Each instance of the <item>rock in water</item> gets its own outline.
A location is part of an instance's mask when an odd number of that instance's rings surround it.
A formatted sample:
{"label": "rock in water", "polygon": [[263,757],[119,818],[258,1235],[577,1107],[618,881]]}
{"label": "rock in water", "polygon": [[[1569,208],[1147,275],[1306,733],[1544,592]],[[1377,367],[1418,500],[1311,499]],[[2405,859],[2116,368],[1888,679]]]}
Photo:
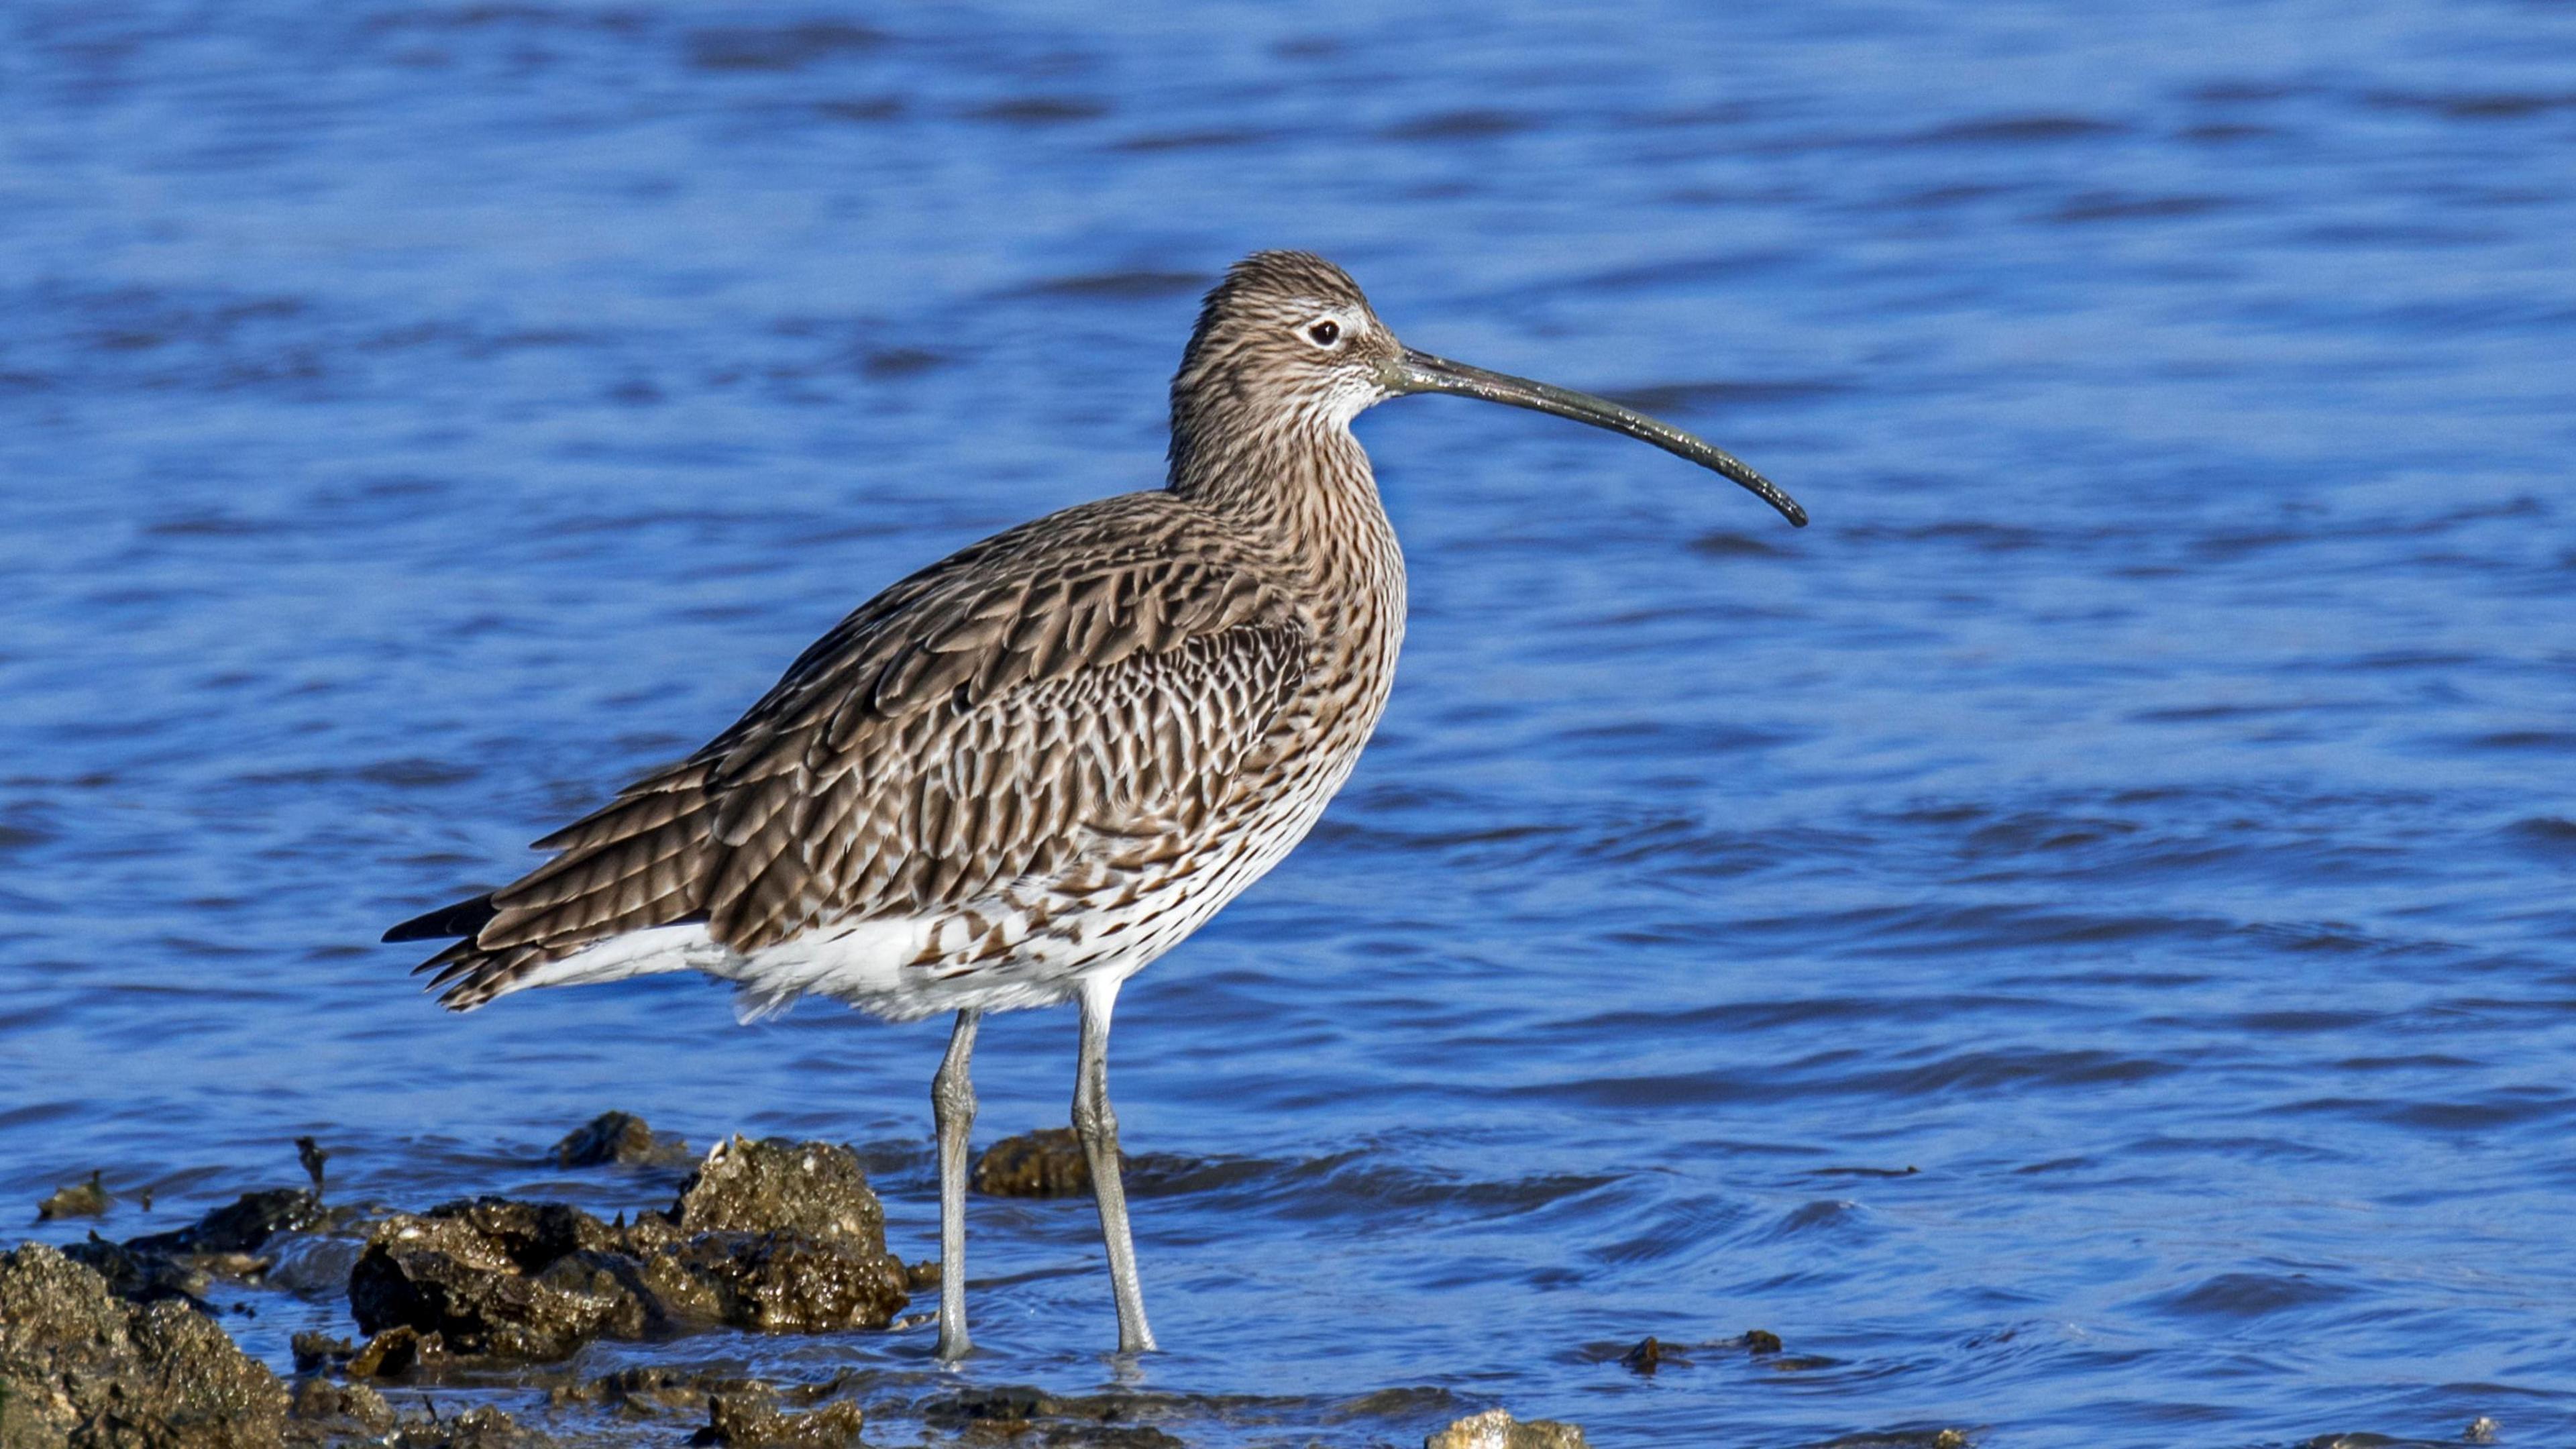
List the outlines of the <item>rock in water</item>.
{"label": "rock in water", "polygon": [[[0,1445],[48,1446],[80,1441],[131,1449],[265,1449],[280,1442],[289,1402],[287,1390],[264,1366],[249,1358],[209,1319],[176,1301],[132,1305],[113,1296],[102,1276],[47,1246],[29,1243],[0,1259]],[[99,1438],[96,1426],[113,1424],[115,1432]]]}
{"label": "rock in water", "polygon": [[381,1442],[396,1429],[397,1416],[382,1395],[364,1383],[341,1384],[319,1375],[298,1379],[292,1390],[293,1414],[299,1425],[335,1441],[353,1438],[365,1442]]}
{"label": "rock in water", "polygon": [[973,1186],[978,1193],[994,1196],[1046,1198],[1085,1195],[1091,1192],[1091,1177],[1086,1157],[1075,1133],[1069,1128],[1041,1129],[994,1143],[981,1154],[973,1168]]}
{"label": "rock in water", "polygon": [[239,1254],[257,1252],[274,1234],[314,1227],[328,1219],[317,1197],[304,1190],[274,1189],[243,1194],[233,1204],[210,1211],[194,1225],[171,1232],[134,1238],[124,1245],[129,1252],[148,1255]]}
{"label": "rock in water", "polygon": [[691,1441],[731,1446],[735,1449],[840,1449],[856,1443],[864,1423],[864,1409],[856,1401],[840,1400],[800,1413],[783,1408],[778,1394],[762,1387],[708,1395],[709,1424]]}
{"label": "rock in water", "polygon": [[351,1365],[382,1362],[386,1373],[433,1353],[504,1359],[561,1359],[593,1337],[636,1338],[699,1322],[777,1332],[881,1328],[909,1301],[904,1266],[883,1250],[883,1211],[850,1149],[825,1144],[731,1139],[712,1150],[669,1210],[615,1228],[574,1207],[490,1198],[444,1205],[424,1215],[396,1215],[378,1226],[350,1276],[351,1305],[361,1328],[383,1341],[383,1355],[362,1350]]}
{"label": "rock in water", "polygon": [[112,1196],[104,1189],[100,1171],[94,1170],[85,1182],[63,1186],[38,1204],[38,1221],[45,1221],[80,1216],[104,1216],[113,1200]]}
{"label": "rock in water", "polygon": [[675,1140],[667,1143],[657,1139],[644,1119],[622,1111],[605,1112],[557,1142],[548,1155],[559,1166],[573,1168],[617,1164],[674,1164],[685,1159],[685,1146]]}
{"label": "rock in water", "polygon": [[608,1255],[618,1246],[618,1234],[589,1214],[558,1204],[533,1205],[488,1198],[442,1206],[425,1215],[399,1214],[380,1224],[352,1272],[349,1297],[360,1328],[372,1335],[404,1327],[424,1337],[436,1333],[456,1353],[531,1359],[560,1358],[602,1333],[639,1337],[653,1318],[641,1295],[591,1281],[588,1273],[553,1271],[586,1255]]}
{"label": "rock in water", "polygon": [[669,1217],[684,1233],[792,1231],[833,1249],[869,1255],[884,1253],[883,1210],[850,1148],[843,1146],[772,1138],[755,1141],[736,1137],[717,1144],[683,1186]]}
{"label": "rock in water", "polygon": [[1546,1420],[1518,1422],[1505,1410],[1497,1408],[1458,1420],[1426,1438],[1425,1449],[1589,1449],[1583,1430],[1572,1424]]}
{"label": "rock in water", "polygon": [[313,1195],[297,1189],[247,1193],[228,1206],[211,1211],[190,1227],[115,1243],[92,1233],[88,1241],[67,1246],[65,1255],[101,1273],[114,1293],[134,1301],[181,1298],[203,1309],[214,1278],[255,1279],[271,1266],[270,1260],[254,1256],[276,1233],[316,1226],[326,1217]]}

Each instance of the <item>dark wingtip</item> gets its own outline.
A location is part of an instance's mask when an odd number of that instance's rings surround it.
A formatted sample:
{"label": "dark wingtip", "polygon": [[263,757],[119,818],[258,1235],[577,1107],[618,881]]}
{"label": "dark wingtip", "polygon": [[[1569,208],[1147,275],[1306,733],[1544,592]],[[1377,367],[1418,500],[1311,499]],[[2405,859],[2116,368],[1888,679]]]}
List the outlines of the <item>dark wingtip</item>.
{"label": "dark wingtip", "polygon": [[380,940],[389,943],[473,937],[498,914],[491,892],[456,902],[400,923],[387,930]]}

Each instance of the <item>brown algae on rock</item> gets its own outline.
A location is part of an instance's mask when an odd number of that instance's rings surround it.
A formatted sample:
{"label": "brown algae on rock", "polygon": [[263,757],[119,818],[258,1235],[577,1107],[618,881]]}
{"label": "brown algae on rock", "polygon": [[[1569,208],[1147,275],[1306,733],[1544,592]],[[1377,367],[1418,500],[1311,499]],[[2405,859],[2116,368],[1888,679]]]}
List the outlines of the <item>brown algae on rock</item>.
{"label": "brown algae on rock", "polygon": [[1043,1198],[1084,1195],[1091,1191],[1091,1174],[1079,1140],[1070,1128],[1041,1129],[993,1143],[978,1157],[973,1169],[973,1189],[988,1196]]}
{"label": "brown algae on rock", "polygon": [[202,1307],[215,1279],[257,1283],[274,1263],[258,1254],[277,1233],[326,1225],[331,1218],[311,1194],[296,1189],[246,1193],[232,1204],[213,1210],[186,1228],[114,1242],[92,1233],[87,1241],[66,1247],[65,1254],[102,1274],[115,1294],[132,1300],[185,1299]]}
{"label": "brown algae on rock", "polygon": [[363,1383],[339,1383],[317,1375],[298,1379],[292,1387],[291,1411],[295,1419],[311,1434],[381,1440],[395,1430],[399,1418],[381,1393]]}
{"label": "brown algae on rock", "polygon": [[688,1162],[691,1156],[683,1140],[657,1136],[642,1117],[619,1110],[603,1113],[558,1141],[547,1154],[557,1166],[572,1168],[612,1165],[675,1166]]}
{"label": "brown algae on rock", "polygon": [[958,1431],[964,1443],[1039,1443],[1054,1449],[1185,1449],[1184,1441],[1145,1419],[1166,1416],[1171,1410],[1170,1401],[1119,1393],[1059,1397],[1030,1386],[994,1386],[972,1388],[934,1398],[918,1406],[922,1421],[930,1427]]}
{"label": "brown algae on rock", "polygon": [[856,1400],[841,1399],[808,1409],[787,1408],[778,1393],[758,1384],[743,1389],[713,1394],[708,1399],[709,1424],[690,1440],[694,1444],[748,1446],[752,1449],[840,1449],[855,1442],[865,1422],[864,1410]]}
{"label": "brown algae on rock", "polygon": [[1507,1410],[1498,1408],[1462,1418],[1425,1438],[1425,1449],[1588,1449],[1588,1442],[1579,1426],[1552,1420],[1517,1421]]}
{"label": "brown algae on rock", "polygon": [[873,1255],[884,1254],[883,1210],[851,1148],[826,1143],[733,1137],[716,1145],[682,1188],[669,1217],[684,1233],[793,1231],[826,1246]]}
{"label": "brown algae on rock", "polygon": [[[0,1444],[33,1446],[82,1441],[144,1449],[258,1449],[279,1443],[290,1402],[285,1388],[267,1368],[249,1357],[211,1320],[177,1300],[134,1304],[112,1295],[105,1277],[48,1246],[28,1243],[0,1258]],[[97,1438],[97,1426],[111,1424],[117,1432]]]}
{"label": "brown algae on rock", "polygon": [[103,1187],[101,1171],[94,1169],[85,1181],[61,1187],[38,1203],[38,1222],[83,1216],[96,1217],[105,1215],[113,1201],[112,1195]]}
{"label": "brown algae on rock", "polygon": [[492,1359],[534,1360],[563,1358],[593,1337],[642,1338],[701,1322],[776,1332],[883,1328],[909,1299],[904,1265],[884,1251],[882,1208],[848,1147],[736,1137],[713,1148],[669,1210],[614,1227],[575,1207],[486,1198],[388,1218],[376,1228],[350,1276],[351,1305],[362,1331],[379,1336],[408,1329],[417,1339],[392,1343],[377,1372],[393,1372],[391,1357],[425,1358],[432,1338],[444,1353]]}

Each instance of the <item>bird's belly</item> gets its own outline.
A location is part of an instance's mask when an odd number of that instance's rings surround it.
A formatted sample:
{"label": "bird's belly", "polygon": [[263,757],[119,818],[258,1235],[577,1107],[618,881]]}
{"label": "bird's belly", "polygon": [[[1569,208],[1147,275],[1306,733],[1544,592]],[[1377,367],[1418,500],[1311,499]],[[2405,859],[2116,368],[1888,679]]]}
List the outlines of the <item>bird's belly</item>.
{"label": "bird's belly", "polygon": [[1294,848],[1321,814],[1322,797],[1294,810],[1302,801],[1279,800],[1241,831],[1145,869],[1108,870],[1066,881],[1028,882],[988,902],[923,923],[903,941],[853,937],[846,947],[820,933],[747,957],[740,974],[722,972],[742,986],[746,1006],[756,1015],[782,987],[777,1006],[801,993],[828,996],[885,1019],[908,1020],[967,1008],[1002,1011],[1053,1005],[1072,998],[1087,979],[1125,979],[1178,945]]}
{"label": "bird's belly", "polygon": [[1131,976],[1176,946],[1286,856],[1309,832],[1357,758],[1354,749],[1345,757],[1309,754],[1244,795],[1243,809],[1192,840],[1163,842],[1134,861],[1106,849],[1063,877],[1018,882],[984,901],[933,917],[826,928],[747,956],[697,968],[738,984],[744,1016],[762,1016],[805,994],[827,996],[888,1020],[909,1020],[967,1008],[997,1011],[1049,1006],[1071,998],[1087,979]]}

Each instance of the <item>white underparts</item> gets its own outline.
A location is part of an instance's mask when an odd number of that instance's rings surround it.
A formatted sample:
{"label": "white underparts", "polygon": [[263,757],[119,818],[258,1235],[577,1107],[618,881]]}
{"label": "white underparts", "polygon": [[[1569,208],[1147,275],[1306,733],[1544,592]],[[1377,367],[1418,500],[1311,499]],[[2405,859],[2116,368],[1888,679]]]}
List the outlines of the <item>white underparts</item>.
{"label": "white underparts", "polygon": [[[737,1016],[747,1022],[777,1014],[805,995],[827,996],[887,1020],[912,1020],[966,1008],[1001,1011],[1057,1005],[1096,983],[1121,981],[1171,949],[1291,849],[1323,802],[1300,800],[1293,832],[1275,830],[1214,868],[1210,879],[1143,893],[1123,904],[1060,913],[1050,926],[1031,929],[1029,915],[1005,901],[933,917],[880,918],[825,927],[747,954],[717,944],[704,923],[655,927],[608,938],[526,973],[507,989],[594,984],[690,969],[735,985]],[[997,952],[986,944],[997,928],[1005,945]]]}

